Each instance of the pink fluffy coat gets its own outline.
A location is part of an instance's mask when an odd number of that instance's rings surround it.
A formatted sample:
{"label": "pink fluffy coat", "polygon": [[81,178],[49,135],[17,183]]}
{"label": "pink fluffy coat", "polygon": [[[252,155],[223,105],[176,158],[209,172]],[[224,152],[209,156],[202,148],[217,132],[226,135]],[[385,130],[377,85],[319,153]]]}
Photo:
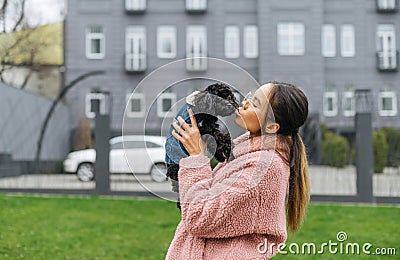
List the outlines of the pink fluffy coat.
{"label": "pink fluffy coat", "polygon": [[233,151],[235,159],[228,163],[221,163],[212,171],[207,157],[202,155],[190,156],[180,161],[179,182],[182,217],[165,259],[219,259],[268,259],[278,253],[278,244],[285,242],[287,237],[285,202],[290,171],[289,167],[274,150],[275,138],[270,136],[262,136],[250,138],[249,132],[233,140],[235,145]]}

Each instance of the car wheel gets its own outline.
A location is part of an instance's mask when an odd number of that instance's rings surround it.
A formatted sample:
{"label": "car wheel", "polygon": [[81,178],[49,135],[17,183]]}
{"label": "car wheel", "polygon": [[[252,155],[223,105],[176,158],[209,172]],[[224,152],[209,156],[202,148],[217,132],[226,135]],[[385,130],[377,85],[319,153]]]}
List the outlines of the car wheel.
{"label": "car wheel", "polygon": [[79,165],[77,171],[77,176],[80,181],[85,182],[92,181],[94,178],[94,168],[93,164],[89,163],[83,163]]}
{"label": "car wheel", "polygon": [[165,164],[163,163],[158,163],[154,165],[153,166],[151,169],[150,174],[153,181],[158,182],[163,182],[167,180],[167,175],[166,177],[167,169],[167,168]]}

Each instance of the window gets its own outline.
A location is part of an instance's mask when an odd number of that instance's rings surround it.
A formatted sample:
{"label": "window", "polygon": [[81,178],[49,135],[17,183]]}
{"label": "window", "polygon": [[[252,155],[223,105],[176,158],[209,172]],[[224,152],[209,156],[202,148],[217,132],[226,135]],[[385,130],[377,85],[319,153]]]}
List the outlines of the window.
{"label": "window", "polygon": [[123,149],[124,148],[123,143],[124,142],[118,142],[111,144],[110,147],[111,150]]}
{"label": "window", "polygon": [[144,11],[146,8],[146,0],[125,0],[125,7],[126,11]]}
{"label": "window", "polygon": [[124,144],[124,148],[127,149],[144,149],[146,148],[146,144],[145,141],[125,141]]}
{"label": "window", "polygon": [[354,26],[349,24],[345,24],[347,25],[342,25],[341,30],[341,56],[344,57],[354,57],[355,55],[355,37]]}
{"label": "window", "polygon": [[143,93],[133,93],[127,95],[127,116],[130,117],[143,117],[145,113],[145,97]]}
{"label": "window", "polygon": [[226,27],[225,28],[225,57],[228,58],[238,58],[240,55],[240,35],[239,28],[236,26],[228,26]]}
{"label": "window", "polygon": [[355,101],[354,92],[352,91],[345,91],[343,94],[343,115],[347,117],[354,116],[355,114]]}
{"label": "window", "polygon": [[329,24],[325,24],[322,28],[322,55],[325,57],[335,57],[336,55],[336,30],[334,25]]}
{"label": "window", "polygon": [[124,148],[127,149],[145,149],[154,148],[158,148],[163,147],[158,144],[152,142],[146,141],[125,141],[124,144]]}
{"label": "window", "polygon": [[377,0],[377,6],[379,10],[395,10],[396,8],[396,0]]}
{"label": "window", "polygon": [[126,29],[126,42],[125,67],[127,71],[143,71],[147,68],[146,53],[146,28],[139,26],[131,26]]}
{"label": "window", "polygon": [[145,143],[147,149],[152,148],[157,148],[164,147],[159,145],[159,144],[147,141]]}
{"label": "window", "polygon": [[396,93],[391,91],[383,91],[379,93],[379,101],[378,105],[379,109],[379,115],[382,116],[393,116],[397,115],[397,102]]}
{"label": "window", "polygon": [[160,95],[157,100],[157,115],[160,117],[171,117],[175,116],[176,112],[175,113],[176,107],[175,105],[176,101],[176,94],[174,93],[164,93]]}
{"label": "window", "polygon": [[188,70],[194,71],[199,70],[205,70],[207,67],[207,41],[206,28],[203,26],[188,26],[187,29],[187,46],[186,50],[187,54],[187,61],[186,65]]}
{"label": "window", "polygon": [[86,57],[89,59],[103,59],[105,56],[105,38],[102,26],[89,26],[86,30]]}
{"label": "window", "polygon": [[337,93],[332,91],[330,91],[324,93],[324,100],[323,107],[324,105],[323,111],[324,109],[324,115],[327,117],[332,117],[337,115],[338,108],[337,103]]}
{"label": "window", "polygon": [[159,26],[157,30],[157,54],[158,58],[175,58],[176,56],[177,49],[176,38],[176,28],[173,26]]}
{"label": "window", "polygon": [[258,27],[254,25],[244,26],[244,37],[243,41],[244,47],[243,45],[244,52],[244,56],[247,58],[257,58],[258,56]]}
{"label": "window", "polygon": [[186,0],[186,10],[191,11],[205,11],[207,8],[207,0]]}
{"label": "window", "polygon": [[376,41],[377,51],[378,63],[379,69],[397,69],[397,52],[396,48],[395,29],[394,25],[390,24],[381,24],[377,26],[377,36]]}
{"label": "window", "polygon": [[96,113],[104,114],[106,112],[105,101],[105,95],[101,93],[89,93],[86,95],[85,102],[85,113],[88,118],[94,118],[96,115]]}
{"label": "window", "polygon": [[305,31],[304,24],[300,23],[279,23],[278,26],[278,51],[280,55],[303,55],[305,51],[304,35]]}

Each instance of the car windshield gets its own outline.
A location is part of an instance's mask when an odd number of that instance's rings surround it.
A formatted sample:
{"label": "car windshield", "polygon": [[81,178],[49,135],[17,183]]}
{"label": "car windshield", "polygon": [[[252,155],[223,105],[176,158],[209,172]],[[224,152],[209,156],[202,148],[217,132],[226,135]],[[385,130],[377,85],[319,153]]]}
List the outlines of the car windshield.
{"label": "car windshield", "polygon": [[111,144],[110,149],[123,149],[123,143],[121,142],[116,142],[118,143]]}
{"label": "car windshield", "polygon": [[124,147],[127,149],[133,149],[150,148],[156,148],[161,146],[157,144],[152,142],[146,141],[125,141],[124,143]]}

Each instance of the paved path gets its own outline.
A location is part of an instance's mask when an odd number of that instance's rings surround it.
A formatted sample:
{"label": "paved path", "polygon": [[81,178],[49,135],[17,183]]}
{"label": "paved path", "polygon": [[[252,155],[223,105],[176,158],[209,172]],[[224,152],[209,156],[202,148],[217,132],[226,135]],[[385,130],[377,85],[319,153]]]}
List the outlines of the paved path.
{"label": "paved path", "polygon": [[[316,195],[356,195],[356,171],[354,167],[347,167],[343,169],[339,169],[322,166],[310,166],[309,172],[311,181],[311,194]],[[16,177],[0,178],[0,188],[10,188],[33,189],[37,188],[44,189],[95,189],[95,182],[84,183],[79,181],[75,174],[36,174],[34,175],[25,175]],[[171,191],[171,187],[170,182],[157,183],[152,181],[149,175],[137,175],[137,178],[130,174],[124,175],[116,175],[111,175],[110,182],[110,187],[112,191],[144,191],[149,190],[157,194],[157,192],[163,193]],[[386,169],[384,174],[374,175],[373,180],[373,184],[374,196],[400,196],[400,169]]]}

